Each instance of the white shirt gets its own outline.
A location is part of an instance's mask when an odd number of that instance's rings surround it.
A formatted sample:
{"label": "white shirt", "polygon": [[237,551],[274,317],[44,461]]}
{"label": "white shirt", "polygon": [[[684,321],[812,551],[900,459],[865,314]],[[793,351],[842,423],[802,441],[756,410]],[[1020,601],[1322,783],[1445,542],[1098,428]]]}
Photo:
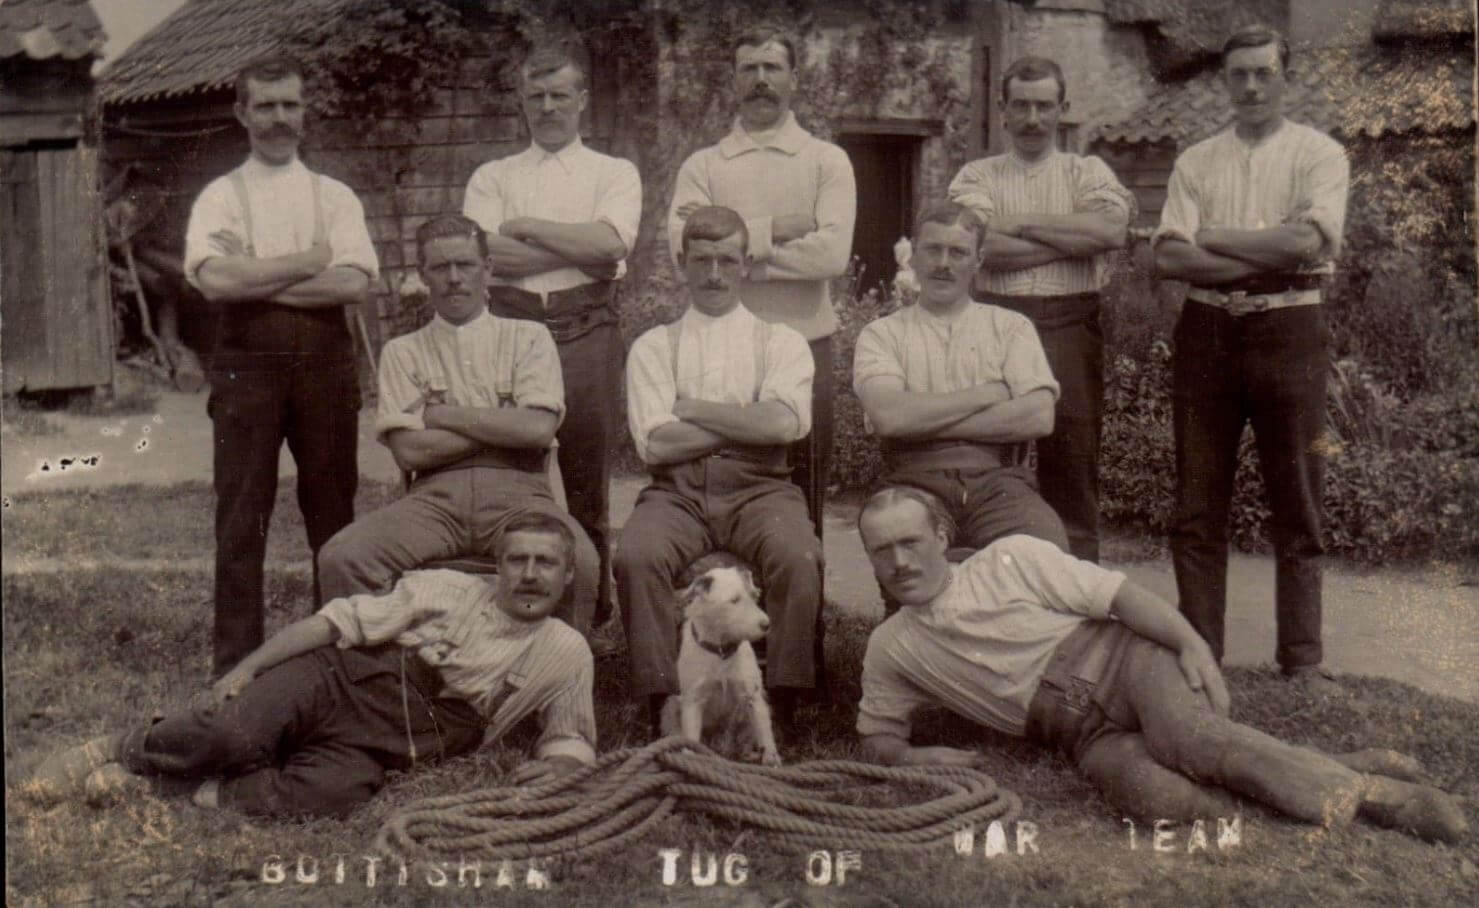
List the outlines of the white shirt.
{"label": "white shirt", "polygon": [[530,712],[540,712],[542,731],[536,751],[540,757],[566,755],[588,763],[593,762],[596,733],[592,700],[593,658],[583,636],[556,618],[523,623],[498,608],[494,588],[478,577],[448,570],[407,571],[388,595],[361,594],[333,599],[318,612],[338,631],[338,648],[373,646],[389,642],[411,650],[438,672],[448,690],[471,704],[489,724],[485,740],[499,738]]}
{"label": "white shirt", "polygon": [[[796,331],[778,323],[761,330],[768,341],[762,355],[756,356],[757,317],[741,304],[722,316],[714,318],[690,306],[680,319],[677,378],[673,372],[669,325],[660,325],[644,333],[631,347],[626,372],[629,428],[640,458],[649,464],[648,438],[656,428],[679,419],[671,412],[678,398],[737,404],[778,400],[796,415],[796,427],[788,441],[804,437],[811,429],[811,388],[815,368],[807,341]],[[757,359],[765,374],[757,375]]]}
{"label": "white shirt", "polygon": [[1109,618],[1111,604],[1126,576],[1065,554],[1051,543],[1021,534],[1001,538],[952,568],[952,582],[930,604],[903,607],[871,633],[865,653],[857,730],[860,735],[887,733],[909,740],[912,712],[924,705],[940,705],[971,720],[1014,736],[1024,736],[1029,706],[1056,647],[1086,620]]}
{"label": "white shirt", "polygon": [[[548,410],[563,418],[564,411],[562,370],[554,342],[545,326],[535,321],[497,317],[485,310],[459,327],[437,316],[419,330],[389,340],[382,350],[379,372],[379,397],[375,430],[382,443],[393,429],[424,429],[425,396],[431,391],[443,392],[443,402],[453,405],[486,408],[505,406],[533,407]],[[501,401],[500,390],[511,396]]]}
{"label": "white shirt", "polygon": [[[640,220],[642,191],[638,172],[633,163],[588,149],[578,137],[553,154],[535,143],[517,154],[483,164],[473,174],[464,193],[463,213],[493,236],[504,221],[523,216],[565,223],[604,222],[613,228],[630,254],[635,242]],[[593,282],[590,276],[571,266],[519,278],[494,277],[493,281],[543,295]],[[625,260],[618,264],[618,277],[625,273]]]}
{"label": "white shirt", "polygon": [[1341,245],[1349,185],[1349,162],[1342,145],[1316,129],[1286,120],[1270,135],[1254,145],[1237,136],[1234,126],[1190,147],[1177,158],[1169,183],[1166,203],[1152,244],[1171,236],[1193,244],[1199,228],[1212,226],[1256,230],[1293,222],[1314,223],[1325,240],[1317,260],[1302,270],[1311,273],[1330,273]]}
{"label": "white shirt", "polygon": [[[1132,197],[1101,159],[1055,151],[1034,162],[1026,162],[1013,152],[972,161],[964,166],[948,187],[951,200],[970,207],[989,221],[995,216],[1033,214],[1075,214],[1107,208],[1131,216]],[[1109,279],[1114,253],[1107,251],[1092,256],[1064,258],[1033,267],[1006,271],[986,268],[981,271],[978,279],[988,292],[1004,295],[1058,295],[1100,290]]]}
{"label": "white shirt", "polygon": [[[231,231],[247,245],[254,258],[269,258],[306,251],[312,247],[317,230],[312,172],[296,158],[286,165],[273,166],[250,156],[238,169],[245,179],[251,224],[249,235],[245,216],[229,173],[210,182],[194,202],[186,233],[184,275],[198,290],[197,269],[209,258],[227,253],[210,235],[221,230]],[[351,189],[339,181],[319,175],[324,233],[332,252],[330,267],[345,265],[363,270],[373,282],[378,275],[378,260],[365,223],[363,207]]]}

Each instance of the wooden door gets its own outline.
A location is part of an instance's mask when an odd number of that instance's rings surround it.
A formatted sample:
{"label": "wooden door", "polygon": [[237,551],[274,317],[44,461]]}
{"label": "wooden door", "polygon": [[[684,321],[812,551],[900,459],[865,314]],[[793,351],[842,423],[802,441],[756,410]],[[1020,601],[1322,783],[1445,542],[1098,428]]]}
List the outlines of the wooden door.
{"label": "wooden door", "polygon": [[844,134],[836,140],[848,155],[854,170],[858,194],[857,217],[851,253],[860,260],[864,270],[859,292],[882,284],[887,288],[898,269],[892,248],[898,239],[908,235],[912,230],[914,181],[920,138],[912,135],[876,134]]}

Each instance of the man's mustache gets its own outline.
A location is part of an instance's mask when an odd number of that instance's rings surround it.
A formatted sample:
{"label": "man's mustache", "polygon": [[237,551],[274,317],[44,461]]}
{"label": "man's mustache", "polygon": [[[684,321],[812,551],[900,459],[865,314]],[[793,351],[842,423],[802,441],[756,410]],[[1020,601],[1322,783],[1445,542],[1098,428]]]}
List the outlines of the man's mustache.
{"label": "man's mustache", "polygon": [[955,276],[949,269],[940,269],[930,274],[931,279],[946,280],[953,280]]}
{"label": "man's mustache", "polygon": [[764,85],[758,85],[746,96],[745,100],[765,99],[779,102],[779,95],[771,89]]}
{"label": "man's mustache", "polygon": [[268,128],[263,134],[264,138],[272,139],[283,138],[299,138],[301,135],[300,131],[286,124],[277,124]]}
{"label": "man's mustache", "polygon": [[707,281],[702,284],[701,289],[720,291],[729,289],[727,283],[720,281]]}

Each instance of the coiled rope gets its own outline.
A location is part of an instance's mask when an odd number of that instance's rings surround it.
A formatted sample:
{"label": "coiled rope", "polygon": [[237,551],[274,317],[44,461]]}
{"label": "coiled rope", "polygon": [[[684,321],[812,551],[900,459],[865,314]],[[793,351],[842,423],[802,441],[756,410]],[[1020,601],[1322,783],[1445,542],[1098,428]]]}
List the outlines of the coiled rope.
{"label": "coiled rope", "polygon": [[[673,735],[645,746],[606,753],[594,764],[568,776],[532,786],[504,786],[424,799],[398,810],[381,826],[375,849],[408,857],[444,854],[485,856],[495,860],[594,854],[617,849],[638,838],[676,812],[697,812],[750,825],[785,843],[839,848],[847,846],[886,851],[917,851],[948,845],[957,831],[969,825],[1012,820],[1020,813],[1021,800],[980,771],[966,767],[887,767],[844,760],[826,760],[775,768],[729,761],[702,745]],[[847,803],[847,791],[878,783],[898,783],[939,791],[931,800],[897,806],[873,807]]]}

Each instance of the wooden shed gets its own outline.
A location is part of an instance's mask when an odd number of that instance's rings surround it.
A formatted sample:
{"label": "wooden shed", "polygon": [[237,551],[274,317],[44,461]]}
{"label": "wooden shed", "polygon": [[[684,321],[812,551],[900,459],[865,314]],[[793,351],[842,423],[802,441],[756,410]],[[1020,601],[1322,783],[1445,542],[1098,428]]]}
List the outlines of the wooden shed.
{"label": "wooden shed", "polygon": [[105,38],[101,24],[86,0],[6,0],[0,7],[0,281],[0,366],[4,392],[110,385],[114,355],[106,252],[95,143],[89,142],[87,125],[93,103],[92,67]]}

